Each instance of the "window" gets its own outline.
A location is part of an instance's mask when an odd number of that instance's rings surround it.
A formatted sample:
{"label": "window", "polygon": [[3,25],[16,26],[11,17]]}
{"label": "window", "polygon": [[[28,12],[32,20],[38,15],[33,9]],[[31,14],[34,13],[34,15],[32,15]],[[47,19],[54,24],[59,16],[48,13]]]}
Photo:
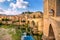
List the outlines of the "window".
{"label": "window", "polygon": [[55,10],[51,9],[49,11],[50,15],[49,13],[50,16],[54,16],[54,11]]}

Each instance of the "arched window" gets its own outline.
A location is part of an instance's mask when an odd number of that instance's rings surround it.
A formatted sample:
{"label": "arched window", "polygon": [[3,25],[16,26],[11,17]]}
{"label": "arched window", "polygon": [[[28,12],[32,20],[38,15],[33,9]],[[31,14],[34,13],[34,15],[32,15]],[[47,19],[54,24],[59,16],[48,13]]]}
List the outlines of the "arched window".
{"label": "arched window", "polygon": [[51,9],[49,11],[50,15],[49,13],[50,16],[54,16],[54,11],[55,10]]}

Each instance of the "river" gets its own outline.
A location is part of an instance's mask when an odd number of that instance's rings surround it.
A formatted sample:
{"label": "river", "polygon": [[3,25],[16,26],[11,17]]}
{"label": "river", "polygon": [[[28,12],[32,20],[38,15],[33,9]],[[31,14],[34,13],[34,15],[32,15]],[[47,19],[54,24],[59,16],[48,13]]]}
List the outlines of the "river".
{"label": "river", "polygon": [[28,33],[23,33],[22,38],[21,36],[21,40],[34,40],[33,36]]}

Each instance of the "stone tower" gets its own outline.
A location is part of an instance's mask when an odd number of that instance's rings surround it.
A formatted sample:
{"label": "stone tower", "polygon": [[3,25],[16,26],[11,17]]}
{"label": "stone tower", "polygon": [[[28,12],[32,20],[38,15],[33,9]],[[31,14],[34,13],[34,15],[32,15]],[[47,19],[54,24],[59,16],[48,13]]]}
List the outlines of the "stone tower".
{"label": "stone tower", "polygon": [[52,14],[52,16],[57,17],[55,16],[60,16],[60,0],[44,0],[44,17],[46,17],[47,15],[47,17]]}
{"label": "stone tower", "polygon": [[[56,10],[55,12],[56,8],[56,1],[54,0],[44,0],[44,17],[47,17],[51,14],[55,14],[52,16],[56,16]],[[53,12],[54,13],[52,13],[52,12]]]}
{"label": "stone tower", "polygon": [[44,0],[44,9],[43,22],[43,38],[42,36],[43,40],[60,40],[60,29],[59,31],[60,27],[60,0]]}
{"label": "stone tower", "polygon": [[44,0],[44,17],[51,16],[52,14],[53,17],[60,16],[60,0]]}

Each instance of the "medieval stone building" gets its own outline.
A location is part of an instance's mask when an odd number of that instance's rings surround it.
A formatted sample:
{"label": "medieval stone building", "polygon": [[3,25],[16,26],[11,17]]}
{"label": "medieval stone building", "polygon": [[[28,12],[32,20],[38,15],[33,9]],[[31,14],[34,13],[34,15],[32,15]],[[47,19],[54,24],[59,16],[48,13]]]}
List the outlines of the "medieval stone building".
{"label": "medieval stone building", "polygon": [[43,22],[43,40],[60,40],[60,0],[44,0],[44,9]]}

